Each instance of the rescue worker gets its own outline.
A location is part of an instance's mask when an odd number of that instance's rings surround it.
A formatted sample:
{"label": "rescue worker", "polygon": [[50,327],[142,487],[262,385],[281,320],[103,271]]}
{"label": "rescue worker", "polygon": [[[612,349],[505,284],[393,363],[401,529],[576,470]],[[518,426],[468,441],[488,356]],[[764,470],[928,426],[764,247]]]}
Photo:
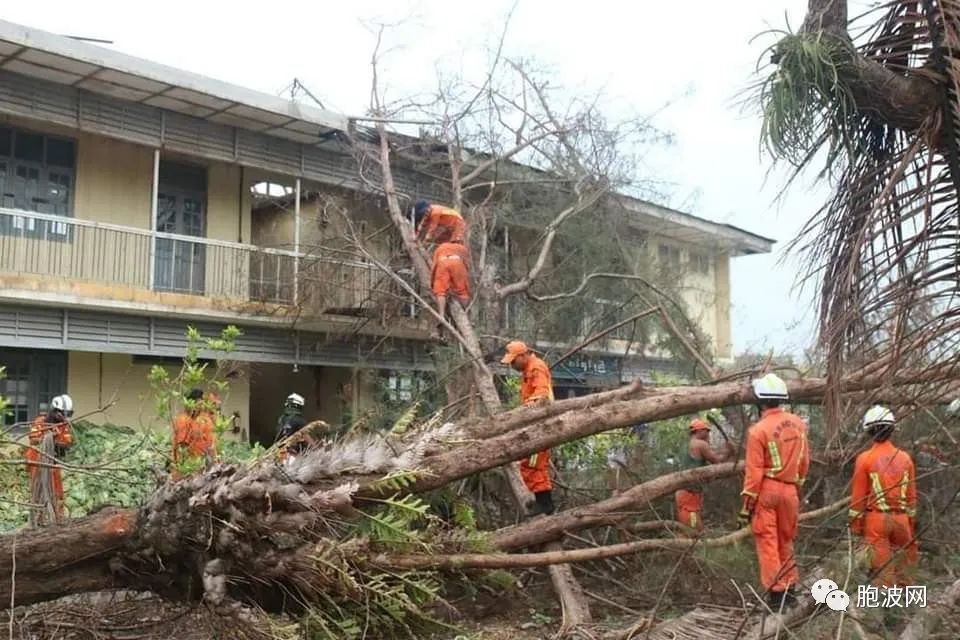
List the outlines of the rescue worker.
{"label": "rescue worker", "polygon": [[748,431],[745,458],[745,475],[738,524],[744,526],[751,521],[760,570],[760,579],[773,611],[795,602],[795,587],[800,581],[794,554],[794,543],[797,533],[800,500],[799,493],[809,471],[810,455],[807,437],[807,426],[801,418],[782,409],[780,405],[789,399],[786,383],[773,373],[751,382],[760,418]]}
{"label": "rescue worker", "polygon": [[[522,374],[520,393],[521,402],[525,407],[553,401],[552,377],[549,367],[545,362],[530,351],[526,344],[520,341],[512,341],[506,345],[506,353],[500,362],[511,367]],[[550,450],[543,450],[532,455],[520,462],[520,472],[525,485],[535,496],[534,514],[551,514],[556,511],[552,496],[552,482],[549,469]]]}
{"label": "rescue worker", "polygon": [[[726,461],[732,458],[736,452],[731,442],[726,441],[723,451],[715,453],[709,443],[710,425],[697,417],[689,425],[689,437],[686,457],[681,456],[681,469],[691,469]],[[703,531],[702,509],[703,505],[703,488],[702,484],[697,483],[679,490],[675,494],[676,513],[678,522],[697,531]]]}
{"label": "rescue worker", "polygon": [[[432,291],[437,301],[438,313],[441,318],[446,318],[447,298],[451,290],[462,307],[466,308],[470,298],[469,280],[467,267],[469,260],[468,252],[462,241],[441,243],[434,252],[432,270]],[[440,338],[443,334],[443,325],[438,323],[435,337]]]}
{"label": "rescue worker", "polygon": [[182,463],[187,464],[192,468],[196,466],[207,468],[217,460],[214,425],[214,419],[210,410],[204,407],[204,396],[202,390],[194,388],[186,397],[190,404],[177,416],[174,425],[173,449],[172,454],[174,469],[172,476],[179,480],[183,474],[176,467]]}
{"label": "rescue worker", "polygon": [[454,209],[430,203],[425,200],[419,200],[415,203],[414,212],[414,217],[418,241],[463,242],[465,237],[466,225],[462,215]]}
{"label": "rescue worker", "polygon": [[914,537],[914,522],[917,501],[915,466],[910,454],[896,447],[890,440],[896,426],[894,415],[890,409],[878,405],[870,408],[863,417],[862,428],[875,440],[871,448],[857,456],[854,467],[849,515],[851,531],[855,536],[862,536],[868,548],[875,586],[905,586],[905,569],[917,561],[917,546]]}
{"label": "rescue worker", "polygon": [[303,418],[305,403],[304,397],[296,393],[292,393],[284,400],[283,412],[279,418],[277,425],[277,436],[275,442],[283,438],[280,435],[292,417],[298,417]]}
{"label": "rescue worker", "polygon": [[[73,402],[69,395],[63,394],[52,399],[48,413],[42,413],[33,420],[28,437],[31,448],[27,449],[25,454],[29,476],[32,496],[35,504],[41,504],[45,498],[39,490],[40,471],[43,465],[50,465],[51,486],[54,512],[59,523],[64,514],[64,502],[65,498],[61,468],[55,464],[64,457],[68,448],[72,446],[73,440],[69,419],[73,414]],[[51,431],[54,437],[55,459],[50,460],[40,452],[44,438]]]}

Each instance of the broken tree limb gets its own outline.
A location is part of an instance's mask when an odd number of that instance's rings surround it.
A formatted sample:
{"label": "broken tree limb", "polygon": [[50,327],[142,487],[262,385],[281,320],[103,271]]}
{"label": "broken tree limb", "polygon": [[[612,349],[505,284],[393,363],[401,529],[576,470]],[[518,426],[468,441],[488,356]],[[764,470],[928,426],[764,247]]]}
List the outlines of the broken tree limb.
{"label": "broken tree limb", "polygon": [[934,632],[944,617],[960,602],[960,580],[957,580],[945,590],[931,607],[921,609],[911,620],[899,637],[899,640],[926,640],[930,634]]}
{"label": "broken tree limb", "polygon": [[[381,554],[370,560],[377,566],[394,569],[514,569],[599,560],[650,551],[683,550],[695,545],[711,548],[727,546],[752,536],[749,526],[727,534],[712,538],[678,538],[648,539],[593,548],[518,554],[497,553],[493,554],[471,554],[433,555],[423,554],[393,555]],[[799,518],[801,522],[825,517],[841,511],[849,502],[845,499],[822,508],[801,514]]]}
{"label": "broken tree limb", "polygon": [[660,307],[654,307],[638,313],[637,313],[598,332],[589,337],[573,348],[569,350],[555,360],[549,365],[551,369],[555,368],[577,353],[596,341],[601,339],[610,333],[626,325],[653,314],[661,310]]}
{"label": "broken tree limb", "polygon": [[598,526],[618,524],[630,516],[619,512],[627,511],[674,492],[690,484],[709,481],[732,476],[743,467],[743,463],[729,462],[667,474],[633,487],[614,497],[592,504],[564,511],[548,517],[530,521],[499,530],[494,537],[494,545],[502,551],[509,551],[562,538],[565,533]]}

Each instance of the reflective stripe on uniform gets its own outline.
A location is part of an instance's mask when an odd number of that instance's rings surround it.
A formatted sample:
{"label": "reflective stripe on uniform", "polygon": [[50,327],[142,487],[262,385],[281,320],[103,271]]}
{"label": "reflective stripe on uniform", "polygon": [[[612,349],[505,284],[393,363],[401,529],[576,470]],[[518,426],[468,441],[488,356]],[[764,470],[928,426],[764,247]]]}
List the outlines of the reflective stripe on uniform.
{"label": "reflective stripe on uniform", "polygon": [[858,518],[863,515],[863,512],[852,509],[851,508],[848,512],[848,519],[854,519]]}
{"label": "reflective stripe on uniform", "polygon": [[909,471],[905,470],[900,482],[900,494],[899,496],[900,508],[902,512],[908,512],[907,497],[907,492],[910,480]]}
{"label": "reflective stripe on uniform", "polygon": [[693,528],[697,528],[697,513],[695,512],[691,512],[690,517],[690,527]]}
{"label": "reflective stripe on uniform", "polygon": [[533,467],[535,467],[538,461],[539,457],[538,458],[539,453],[535,453],[528,458],[528,466]]}
{"label": "reflective stripe on uniform", "polygon": [[869,473],[872,487],[876,500],[877,507],[880,511],[889,512],[890,508],[887,503],[885,493],[881,483],[879,474],[874,472]]}
{"label": "reflective stripe on uniform", "polygon": [[776,443],[770,440],[767,444],[773,467],[766,472],[767,477],[773,477],[783,469],[782,461],[779,450]]}

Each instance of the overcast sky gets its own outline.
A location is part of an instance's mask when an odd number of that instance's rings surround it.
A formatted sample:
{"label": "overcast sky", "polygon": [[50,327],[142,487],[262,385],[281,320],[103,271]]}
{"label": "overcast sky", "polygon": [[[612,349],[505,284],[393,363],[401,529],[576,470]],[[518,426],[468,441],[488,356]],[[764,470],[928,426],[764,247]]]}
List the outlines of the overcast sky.
{"label": "overcast sky", "polygon": [[[750,40],[767,29],[800,26],[807,0],[692,0],[687,3],[519,0],[506,43],[506,54],[532,56],[549,65],[566,89],[591,93],[604,88],[610,113],[653,112],[670,103],[654,122],[675,135],[675,144],[650,153],[645,176],[671,184],[672,203],[709,220],[732,224],[778,241],[773,254],[734,259],[732,324],[735,352],[773,349],[798,353],[813,337],[812,292],[795,290],[798,261],[783,255],[786,246],[825,197],[823,186],[811,192],[809,183],[797,184],[780,204],[774,203],[783,175],[768,176],[769,160],[759,155],[759,120],[736,107],[737,94],[750,83],[758,58],[773,36]],[[171,0],[148,8],[135,2],[77,1],[5,3],[2,18],[57,33],[113,40],[117,50],[275,94],[297,77],[332,110],[361,115],[369,101],[370,59],[374,37],[361,21],[374,18],[405,22],[388,36],[392,51],[383,74],[394,97],[431,88],[435,84],[437,64],[477,75],[485,47],[495,40],[513,0],[487,0],[469,3],[444,0],[354,0],[350,2],[310,2],[230,3]]]}

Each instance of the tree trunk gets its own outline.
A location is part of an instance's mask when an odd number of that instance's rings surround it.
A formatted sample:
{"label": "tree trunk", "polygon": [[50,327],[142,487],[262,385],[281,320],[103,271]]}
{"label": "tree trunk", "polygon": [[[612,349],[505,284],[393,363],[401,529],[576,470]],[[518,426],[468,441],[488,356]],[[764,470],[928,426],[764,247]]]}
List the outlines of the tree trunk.
{"label": "tree trunk", "polygon": [[[590,406],[583,398],[555,404],[580,407],[542,419],[540,410],[520,409],[489,418],[487,424],[469,421],[469,430],[494,432],[501,419],[516,425],[511,431],[479,441],[461,437],[455,427],[422,434],[414,430],[398,441],[386,441],[376,436],[362,436],[299,457],[292,469],[284,470],[270,458],[248,466],[220,465],[205,473],[159,487],[139,512],[111,510],[59,527],[16,536],[17,604],[31,603],[85,589],[132,584],[197,598],[203,590],[197,585],[205,563],[219,558],[237,585],[259,585],[263,590],[256,596],[266,598],[285,589],[306,594],[337,586],[327,575],[312,575],[309,567],[290,563],[298,548],[315,545],[329,534],[325,519],[340,512],[349,515],[368,498],[397,492],[380,479],[389,474],[414,468],[420,471],[405,491],[425,491],[572,440],[626,425],[675,417],[716,406],[725,406],[750,401],[749,386],[730,383],[703,387],[677,388],[639,399],[613,399],[600,406]],[[651,482],[597,506],[564,512],[500,532],[505,546],[555,540],[562,531],[579,527],[578,521],[600,523],[651,487]],[[879,378],[853,378],[841,381],[841,387],[859,391],[883,381],[888,387],[951,378],[947,369]],[[790,381],[790,396],[797,401],[814,401],[825,389],[825,380]],[[14,536],[0,536],[0,575],[12,574]],[[732,463],[686,472],[692,477],[732,474]],[[0,580],[0,601],[9,602],[11,582]],[[672,491],[672,480],[653,480],[659,491]]]}
{"label": "tree trunk", "polygon": [[633,487],[614,497],[595,503],[561,512],[549,518],[534,520],[498,531],[494,538],[494,544],[499,550],[510,551],[547,542],[561,538],[567,533],[598,526],[618,524],[632,515],[620,512],[632,510],[693,483],[710,481],[731,476],[743,468],[743,463],[730,462],[672,473]]}

